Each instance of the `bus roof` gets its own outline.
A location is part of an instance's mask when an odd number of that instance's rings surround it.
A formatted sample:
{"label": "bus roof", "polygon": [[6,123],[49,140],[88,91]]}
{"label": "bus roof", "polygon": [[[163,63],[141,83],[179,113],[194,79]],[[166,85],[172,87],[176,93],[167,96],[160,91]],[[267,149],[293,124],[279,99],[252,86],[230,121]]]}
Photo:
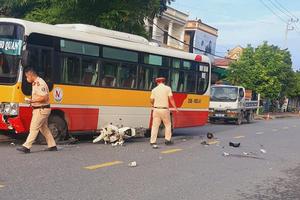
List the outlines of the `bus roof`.
{"label": "bus roof", "polygon": [[[178,50],[163,47],[159,47],[153,46],[149,44],[144,44],[122,40],[103,36],[96,34],[88,33],[68,28],[62,26],[58,26],[37,22],[32,22],[20,19],[12,18],[0,18],[0,22],[13,23],[22,25],[25,29],[25,35],[29,35],[32,33],[36,33],[69,39],[74,40],[105,45],[109,46],[122,48],[131,50],[156,54],[173,57],[181,58],[189,60],[196,60],[197,56],[199,59],[199,55]],[[201,61],[210,64],[210,60],[206,55],[201,55]]]}

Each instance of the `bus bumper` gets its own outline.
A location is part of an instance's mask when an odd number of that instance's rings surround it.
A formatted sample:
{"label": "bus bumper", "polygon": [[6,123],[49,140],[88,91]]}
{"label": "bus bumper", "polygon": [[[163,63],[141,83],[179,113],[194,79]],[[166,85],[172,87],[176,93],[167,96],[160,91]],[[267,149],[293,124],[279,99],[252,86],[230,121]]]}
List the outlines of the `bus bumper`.
{"label": "bus bumper", "polygon": [[10,132],[12,131],[16,133],[22,133],[26,132],[26,130],[24,126],[20,117],[18,116],[8,116],[0,114],[0,130],[6,132]]}

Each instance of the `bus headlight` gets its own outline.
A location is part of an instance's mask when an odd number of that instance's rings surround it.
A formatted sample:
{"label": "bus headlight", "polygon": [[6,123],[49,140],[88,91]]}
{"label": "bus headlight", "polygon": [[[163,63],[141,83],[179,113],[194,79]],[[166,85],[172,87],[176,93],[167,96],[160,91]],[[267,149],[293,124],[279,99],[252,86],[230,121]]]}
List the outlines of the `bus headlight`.
{"label": "bus headlight", "polygon": [[6,115],[15,116],[19,114],[19,105],[16,103],[2,103],[0,107],[0,113],[4,115]]}

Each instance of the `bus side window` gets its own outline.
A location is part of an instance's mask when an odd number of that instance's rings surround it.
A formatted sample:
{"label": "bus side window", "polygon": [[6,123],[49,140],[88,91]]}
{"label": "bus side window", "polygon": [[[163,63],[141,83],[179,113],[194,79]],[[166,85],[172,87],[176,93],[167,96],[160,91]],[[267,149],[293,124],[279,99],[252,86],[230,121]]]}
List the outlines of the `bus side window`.
{"label": "bus side window", "polygon": [[61,83],[72,84],[79,84],[81,75],[80,63],[79,59],[76,57],[70,57],[64,56],[62,57],[61,58],[61,79]]}
{"label": "bus side window", "polygon": [[134,89],[136,84],[136,78],[137,70],[137,66],[133,64],[128,64],[124,63],[120,65],[118,71],[118,77],[117,86],[121,88],[130,88]]}
{"label": "bus side window", "polygon": [[52,51],[47,49],[42,49],[41,52],[41,60],[39,68],[40,70],[41,77],[45,80],[48,85],[50,92],[53,88],[52,71],[53,70],[52,65],[53,67],[52,60]]}
{"label": "bus side window", "polygon": [[139,77],[138,88],[142,90],[151,90],[153,86],[153,68],[140,67]]}
{"label": "bus side window", "polygon": [[103,73],[101,81],[101,86],[108,87],[116,87],[116,80],[118,67],[119,63],[113,62],[104,61],[102,66],[103,72],[101,73]]}
{"label": "bus side window", "polygon": [[83,72],[81,78],[81,84],[86,85],[96,85],[96,84],[98,77],[98,65],[97,60],[91,59],[84,59],[86,58],[82,59],[82,70]]}

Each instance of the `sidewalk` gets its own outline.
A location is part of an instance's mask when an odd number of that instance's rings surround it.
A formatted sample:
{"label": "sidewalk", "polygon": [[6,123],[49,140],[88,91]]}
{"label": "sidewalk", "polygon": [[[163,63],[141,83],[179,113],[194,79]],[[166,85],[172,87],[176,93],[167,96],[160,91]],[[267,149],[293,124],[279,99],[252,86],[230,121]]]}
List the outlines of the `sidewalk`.
{"label": "sidewalk", "polygon": [[255,118],[257,120],[266,120],[270,119],[283,118],[296,117],[300,117],[300,114],[299,113],[291,112],[281,112],[275,113],[271,112],[269,113],[265,113],[260,115],[256,115]]}

